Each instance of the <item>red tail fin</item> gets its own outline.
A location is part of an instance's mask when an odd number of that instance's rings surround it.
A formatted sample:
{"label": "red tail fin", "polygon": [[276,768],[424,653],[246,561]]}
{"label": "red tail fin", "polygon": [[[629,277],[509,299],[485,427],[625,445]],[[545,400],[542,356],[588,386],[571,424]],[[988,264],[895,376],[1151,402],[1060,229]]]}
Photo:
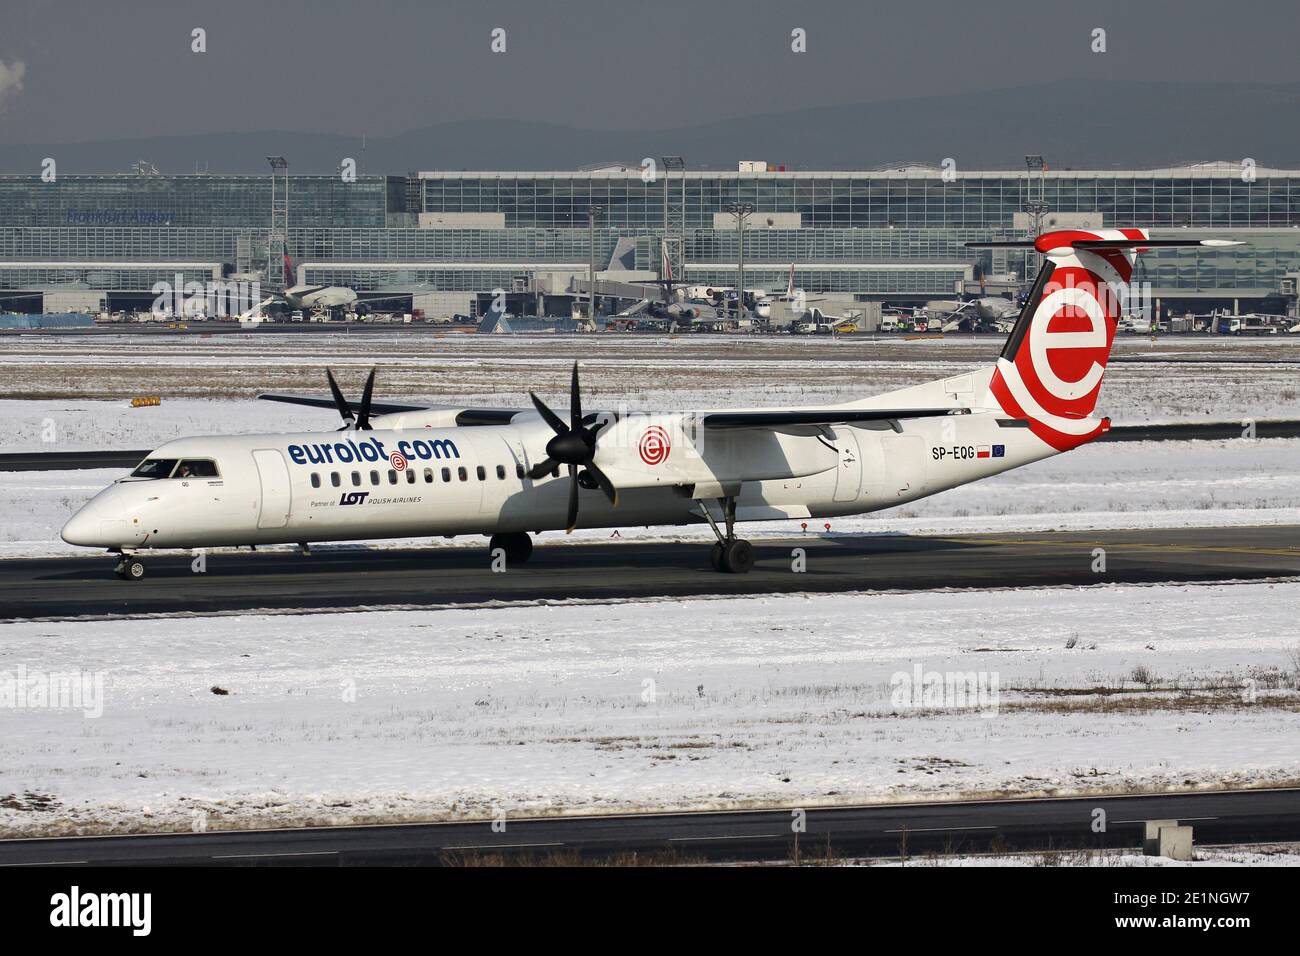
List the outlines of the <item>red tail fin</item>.
{"label": "red tail fin", "polygon": [[1029,421],[1031,430],[1046,443],[1062,452],[1098,437],[1109,425],[1092,417],[1123,305],[1126,301],[1137,252],[1152,247],[1238,244],[1219,240],[1151,240],[1143,229],[1118,230],[1060,231],[1043,234],[1033,241],[970,243],[976,247],[1032,246],[1047,258],[1000,358],[990,384],[991,396],[1006,413]]}
{"label": "red tail fin", "polygon": [[990,386],[994,398],[1006,413],[1029,420],[1031,430],[1047,443],[1063,451],[1095,438],[1105,429],[1103,424],[1091,419],[1135,261],[1136,251],[1130,248],[1075,249],[1072,241],[1135,240],[1148,238],[1139,230],[1095,232],[1058,232],[1041,235],[1035,245],[1047,257],[1038,279],[1000,358]]}

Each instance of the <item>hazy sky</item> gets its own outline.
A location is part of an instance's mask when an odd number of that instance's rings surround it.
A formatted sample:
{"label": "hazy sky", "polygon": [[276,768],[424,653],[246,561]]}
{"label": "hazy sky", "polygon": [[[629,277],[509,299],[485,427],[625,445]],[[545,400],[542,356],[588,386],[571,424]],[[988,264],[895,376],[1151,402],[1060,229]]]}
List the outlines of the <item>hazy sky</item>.
{"label": "hazy sky", "polygon": [[[990,89],[1075,77],[1224,81],[1300,81],[1294,43],[1300,16],[1295,0],[1089,0],[1085,2],[986,0],[880,3],[863,0],[518,0],[412,0],[325,2],[298,0],[5,0],[0,15],[0,143],[64,142],[149,135],[272,129],[382,135],[455,119],[533,119],[581,127],[667,128],[768,111]],[[808,53],[791,53],[791,29],[806,29]],[[207,30],[207,53],[191,53],[191,29]],[[490,52],[490,30],[506,29],[506,53]],[[1106,53],[1090,51],[1094,27],[1106,29]]]}

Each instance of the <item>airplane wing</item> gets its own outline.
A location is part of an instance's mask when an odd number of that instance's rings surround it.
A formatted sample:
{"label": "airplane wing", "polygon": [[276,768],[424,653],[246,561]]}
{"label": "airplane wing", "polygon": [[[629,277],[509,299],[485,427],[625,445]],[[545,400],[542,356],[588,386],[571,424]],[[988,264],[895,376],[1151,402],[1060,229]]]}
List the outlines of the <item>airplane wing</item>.
{"label": "airplane wing", "polygon": [[376,297],[369,297],[363,298],[361,293],[357,293],[357,302],[360,304],[368,304],[382,302],[397,301],[413,298],[411,296],[421,294],[408,292]]}
{"label": "airplane wing", "polygon": [[272,295],[239,315],[238,318],[242,320],[250,318],[261,311],[267,305],[276,300],[279,296]]}
{"label": "airplane wing", "polygon": [[[445,405],[418,405],[373,401],[370,406],[372,416],[392,414],[443,411],[455,411],[455,424],[460,426],[497,425],[509,424],[516,415],[524,412],[533,413],[533,409],[511,408],[480,408]],[[310,407],[337,409],[335,401],[331,398],[273,393],[264,393],[257,396],[258,400],[263,400]]]}
{"label": "airplane wing", "polygon": [[969,414],[970,410],[965,408],[915,408],[911,409],[803,409],[787,411],[749,411],[705,413],[700,420],[703,427],[717,430],[755,428],[767,428],[804,425],[823,425],[883,422],[964,414]]}
{"label": "airplane wing", "polygon": [[[325,397],[318,397],[271,393],[264,393],[257,396],[257,400],[263,400],[312,407],[327,408],[333,410],[338,408],[334,399]],[[429,406],[409,405],[375,401],[371,403],[372,415],[378,415],[403,412],[425,411]]]}

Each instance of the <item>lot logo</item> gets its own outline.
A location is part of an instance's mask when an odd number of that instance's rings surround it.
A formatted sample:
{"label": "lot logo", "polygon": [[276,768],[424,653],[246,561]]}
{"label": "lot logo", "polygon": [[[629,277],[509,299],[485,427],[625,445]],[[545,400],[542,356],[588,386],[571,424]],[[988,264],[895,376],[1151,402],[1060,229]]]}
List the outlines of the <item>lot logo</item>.
{"label": "lot logo", "polygon": [[651,425],[643,433],[638,444],[639,455],[645,464],[655,466],[663,463],[668,457],[671,450],[671,444],[667,432],[659,426]]}
{"label": "lot logo", "polygon": [[395,470],[400,472],[405,470],[408,465],[407,459],[399,452],[392,452],[389,457],[390,466]]}
{"label": "lot logo", "polygon": [[340,505],[353,505],[364,504],[370,492],[353,492],[346,492],[341,496]]}

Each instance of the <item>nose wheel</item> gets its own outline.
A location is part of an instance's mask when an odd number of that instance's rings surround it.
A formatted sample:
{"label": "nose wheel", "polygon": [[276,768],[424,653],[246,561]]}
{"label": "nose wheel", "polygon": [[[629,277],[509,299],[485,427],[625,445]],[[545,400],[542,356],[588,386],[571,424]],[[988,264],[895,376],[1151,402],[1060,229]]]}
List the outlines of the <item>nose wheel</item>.
{"label": "nose wheel", "polygon": [[725,532],[719,527],[706,506],[702,507],[705,517],[718,539],[710,550],[710,563],[715,571],[742,574],[747,573],[753,568],[755,559],[752,545],[746,540],[737,538],[734,531],[735,513],[735,497],[718,499],[722,507],[725,524]]}
{"label": "nose wheel", "polygon": [[125,556],[118,562],[115,570],[116,574],[124,580],[133,581],[141,580],[146,575],[146,569],[143,561],[138,558]]}

